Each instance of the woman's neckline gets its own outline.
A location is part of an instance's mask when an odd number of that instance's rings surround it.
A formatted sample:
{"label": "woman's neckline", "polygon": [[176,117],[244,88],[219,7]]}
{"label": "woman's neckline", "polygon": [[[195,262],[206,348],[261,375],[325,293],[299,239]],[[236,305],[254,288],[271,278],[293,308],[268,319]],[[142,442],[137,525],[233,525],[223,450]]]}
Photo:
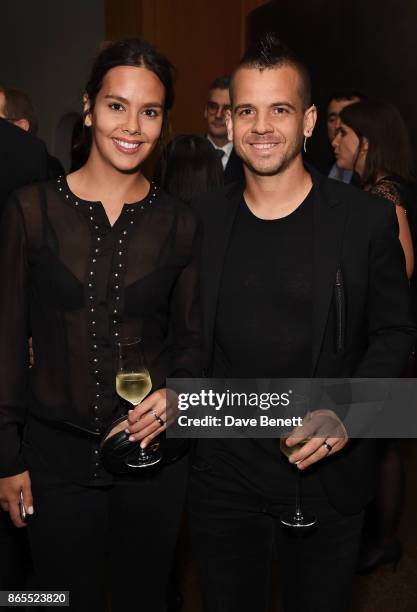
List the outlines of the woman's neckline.
{"label": "woman's neckline", "polygon": [[[83,204],[99,204],[103,206],[102,200],[87,200],[77,195],[71,188],[68,181],[68,175],[64,175],[58,178],[61,179],[61,185],[63,185],[67,194],[69,194],[73,200]],[[149,188],[147,192],[143,198],[132,202],[123,202],[122,207],[133,206],[143,204],[152,194],[155,190],[155,185],[152,180],[149,184]]]}

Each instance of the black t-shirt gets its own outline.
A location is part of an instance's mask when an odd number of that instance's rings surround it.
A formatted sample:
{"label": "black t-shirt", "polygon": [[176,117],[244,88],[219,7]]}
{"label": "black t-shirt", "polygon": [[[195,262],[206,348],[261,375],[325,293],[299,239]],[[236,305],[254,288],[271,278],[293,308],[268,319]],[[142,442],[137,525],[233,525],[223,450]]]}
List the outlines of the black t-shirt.
{"label": "black t-shirt", "polygon": [[[309,377],[311,369],[312,324],[313,189],[293,213],[281,219],[263,220],[255,216],[243,200],[237,213],[225,259],[217,309],[213,371],[213,376],[220,378],[266,378]],[[279,450],[279,439],[222,439],[218,440],[201,440],[199,453],[215,465],[215,471],[221,475],[239,481],[243,486],[269,497],[281,498],[294,495],[294,476],[288,463]]]}
{"label": "black t-shirt", "polygon": [[215,338],[214,377],[308,377],[311,369],[311,333],[312,249],[312,192],[292,214],[284,218],[273,220],[262,220],[255,216],[243,201],[238,211],[225,260],[217,310]]}

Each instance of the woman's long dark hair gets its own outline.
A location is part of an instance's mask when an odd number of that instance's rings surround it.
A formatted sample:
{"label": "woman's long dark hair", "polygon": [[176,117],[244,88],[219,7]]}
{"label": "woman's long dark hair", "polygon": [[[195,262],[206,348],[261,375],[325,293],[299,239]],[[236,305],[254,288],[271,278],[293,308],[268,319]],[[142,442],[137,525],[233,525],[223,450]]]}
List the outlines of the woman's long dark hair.
{"label": "woman's long dark hair", "polygon": [[223,185],[223,170],[219,154],[206,138],[198,135],[185,134],[176,136],[167,146],[163,153],[156,170],[154,179],[171,195],[188,203],[195,197]]}
{"label": "woman's long dark hair", "polygon": [[368,149],[361,184],[366,187],[374,184],[379,174],[392,175],[400,177],[406,181],[413,181],[413,156],[408,134],[404,122],[398,109],[392,104],[385,101],[368,99],[350,105],[344,108],[340,114],[341,121],[353,130],[359,139],[358,154],[366,137],[368,141]]}

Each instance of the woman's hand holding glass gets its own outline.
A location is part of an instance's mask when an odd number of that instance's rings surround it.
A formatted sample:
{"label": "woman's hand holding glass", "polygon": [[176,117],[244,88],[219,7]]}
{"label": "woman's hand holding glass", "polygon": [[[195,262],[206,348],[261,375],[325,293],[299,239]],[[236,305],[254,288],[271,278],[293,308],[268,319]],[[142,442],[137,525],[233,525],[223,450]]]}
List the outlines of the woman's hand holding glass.
{"label": "woman's hand holding glass", "polygon": [[169,389],[164,388],[154,392],[145,399],[136,407],[128,411],[128,426],[125,432],[130,434],[129,441],[140,441],[141,448],[146,448],[150,442],[163,432],[175,419],[178,413],[178,398],[176,393]]}

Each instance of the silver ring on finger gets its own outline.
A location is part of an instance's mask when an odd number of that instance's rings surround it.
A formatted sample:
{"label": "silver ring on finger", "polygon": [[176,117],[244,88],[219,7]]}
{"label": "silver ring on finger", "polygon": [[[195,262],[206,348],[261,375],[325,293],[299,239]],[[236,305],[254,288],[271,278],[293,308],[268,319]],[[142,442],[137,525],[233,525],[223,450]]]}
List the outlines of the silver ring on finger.
{"label": "silver ring on finger", "polygon": [[327,442],[324,442],[322,445],[322,447],[327,448],[325,449],[329,452],[331,452],[333,448],[334,447]]}
{"label": "silver ring on finger", "polygon": [[165,423],[163,419],[158,415],[156,413],[154,410],[151,410],[151,413],[154,417],[157,422],[159,422],[160,426],[163,427],[165,426]]}

